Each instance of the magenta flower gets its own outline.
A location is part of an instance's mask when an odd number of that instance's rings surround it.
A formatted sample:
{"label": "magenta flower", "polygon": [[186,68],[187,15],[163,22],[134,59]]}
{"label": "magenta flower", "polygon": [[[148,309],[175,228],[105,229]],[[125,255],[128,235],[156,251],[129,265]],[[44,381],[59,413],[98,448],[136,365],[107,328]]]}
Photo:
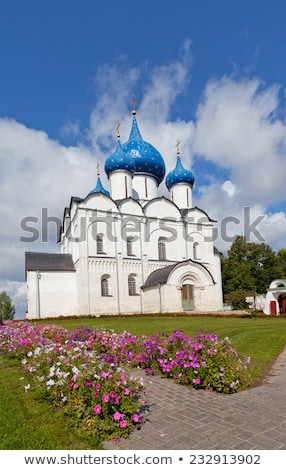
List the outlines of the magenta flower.
{"label": "magenta flower", "polygon": [[104,378],[108,377],[109,373],[104,371],[101,371],[100,375],[102,375],[100,376]]}
{"label": "magenta flower", "polygon": [[105,394],[101,396],[103,397],[102,398],[103,402],[108,403],[109,401],[109,396]]}
{"label": "magenta flower", "polygon": [[196,378],[194,380],[193,378],[193,383],[199,385],[200,383],[200,379]]}
{"label": "magenta flower", "polygon": [[138,423],[139,421],[139,415],[136,413],[135,412],[132,416],[132,420],[134,423]]}
{"label": "magenta flower", "polygon": [[117,421],[121,419],[122,415],[121,413],[117,411],[117,412],[114,413],[113,418],[116,422]]}
{"label": "magenta flower", "polygon": [[100,414],[102,409],[103,408],[99,405],[96,405],[93,410],[94,410],[95,415],[96,414]]}
{"label": "magenta flower", "polygon": [[127,426],[127,422],[124,420],[121,421],[119,426],[121,427],[119,428],[126,428]]}
{"label": "magenta flower", "polygon": [[124,395],[129,395],[130,394],[130,390],[127,388],[125,388],[124,391]]}

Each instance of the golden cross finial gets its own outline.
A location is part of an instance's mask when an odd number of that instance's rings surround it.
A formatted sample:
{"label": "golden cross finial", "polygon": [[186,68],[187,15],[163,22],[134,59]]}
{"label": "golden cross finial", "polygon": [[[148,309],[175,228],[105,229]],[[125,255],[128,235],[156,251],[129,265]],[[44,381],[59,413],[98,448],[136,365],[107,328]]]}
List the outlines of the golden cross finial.
{"label": "golden cross finial", "polygon": [[97,163],[97,176],[100,176],[99,163]]}
{"label": "golden cross finial", "polygon": [[118,121],[116,128],[117,133],[117,137],[119,140],[120,136],[120,127],[121,123]]}
{"label": "golden cross finial", "polygon": [[177,144],[176,142],[175,148],[177,148],[177,155],[180,155],[180,151],[179,146],[181,142],[178,138],[177,140]]}
{"label": "golden cross finial", "polygon": [[132,114],[135,115],[136,115],[136,99],[135,95],[132,95]]}

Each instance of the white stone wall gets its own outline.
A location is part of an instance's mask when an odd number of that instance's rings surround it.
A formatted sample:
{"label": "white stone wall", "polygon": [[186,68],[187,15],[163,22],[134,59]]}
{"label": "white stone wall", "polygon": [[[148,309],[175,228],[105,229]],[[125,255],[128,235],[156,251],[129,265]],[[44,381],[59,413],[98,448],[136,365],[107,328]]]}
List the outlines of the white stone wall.
{"label": "white stone wall", "polygon": [[182,183],[180,183],[170,188],[170,197],[171,201],[175,203],[180,209],[187,209],[192,207],[192,190],[190,185]]}
{"label": "white stone wall", "polygon": [[27,272],[27,278],[28,290],[27,294],[28,300],[28,310],[27,319],[46,318],[71,315],[75,315],[78,313],[77,308],[77,297],[76,276],[76,272],[43,272],[39,273],[40,277],[37,281],[37,272]]}
{"label": "white stone wall", "polygon": [[132,183],[132,195],[134,199],[145,200],[151,200],[158,197],[158,185],[156,179],[150,176],[142,174],[134,175]]}

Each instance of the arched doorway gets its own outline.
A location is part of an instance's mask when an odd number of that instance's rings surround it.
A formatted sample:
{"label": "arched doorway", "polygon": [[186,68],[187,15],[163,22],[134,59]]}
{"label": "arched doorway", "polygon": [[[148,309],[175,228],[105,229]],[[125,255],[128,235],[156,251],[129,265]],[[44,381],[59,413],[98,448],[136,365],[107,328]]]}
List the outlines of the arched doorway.
{"label": "arched doorway", "polygon": [[286,293],[282,293],[278,298],[278,301],[280,314],[286,314]]}
{"label": "arched doorway", "polygon": [[194,293],[194,285],[192,284],[186,283],[182,285],[181,297],[182,301],[182,309],[185,311],[195,310]]}

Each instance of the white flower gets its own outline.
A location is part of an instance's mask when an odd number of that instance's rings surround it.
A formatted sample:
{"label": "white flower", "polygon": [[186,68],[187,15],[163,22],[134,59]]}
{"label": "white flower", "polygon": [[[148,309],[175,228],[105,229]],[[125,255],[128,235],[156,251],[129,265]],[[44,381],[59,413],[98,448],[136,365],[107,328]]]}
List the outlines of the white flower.
{"label": "white flower", "polygon": [[53,377],[55,373],[55,366],[53,365],[50,369],[48,377]]}
{"label": "white flower", "polygon": [[55,381],[53,379],[49,379],[46,384],[49,388],[50,387],[54,385],[55,385]]}
{"label": "white flower", "polygon": [[24,386],[25,392],[27,392],[30,388],[31,387],[29,383],[28,385]]}
{"label": "white flower", "polygon": [[75,365],[72,369],[73,374],[78,375],[80,374],[80,371]]}
{"label": "white flower", "polygon": [[36,356],[40,355],[41,351],[41,348],[39,347],[37,347],[34,352],[34,357],[38,357]]}

